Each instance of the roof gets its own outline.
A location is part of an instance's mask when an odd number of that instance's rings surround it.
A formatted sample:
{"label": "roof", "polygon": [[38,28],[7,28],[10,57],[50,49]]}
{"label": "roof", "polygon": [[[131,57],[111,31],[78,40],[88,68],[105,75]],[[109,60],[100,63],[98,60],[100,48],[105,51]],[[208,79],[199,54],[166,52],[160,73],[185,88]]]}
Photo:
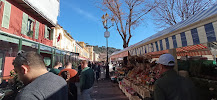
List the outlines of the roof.
{"label": "roof", "polygon": [[156,39],[160,37],[171,33],[179,29],[183,28],[192,24],[208,18],[217,14],[217,4],[215,5],[210,8],[199,12],[185,20],[178,23],[163,30],[143,40],[128,47],[120,51],[116,52],[115,52],[111,55],[115,55],[118,54],[122,52],[128,51],[132,48],[140,45],[150,41],[154,39]]}

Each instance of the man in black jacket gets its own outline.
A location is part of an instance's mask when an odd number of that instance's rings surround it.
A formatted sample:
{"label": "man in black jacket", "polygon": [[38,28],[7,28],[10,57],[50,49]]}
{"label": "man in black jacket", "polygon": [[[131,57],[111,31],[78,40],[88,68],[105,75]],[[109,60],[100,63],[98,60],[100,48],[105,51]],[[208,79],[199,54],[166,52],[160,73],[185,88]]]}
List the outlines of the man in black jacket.
{"label": "man in black jacket", "polygon": [[160,69],[161,77],[155,82],[154,87],[155,85],[154,94],[154,100],[198,100],[196,94],[195,87],[191,80],[188,79],[178,75],[176,71],[173,69],[175,64],[175,60],[173,56],[170,54],[164,54],[159,57],[159,61],[157,62]]}

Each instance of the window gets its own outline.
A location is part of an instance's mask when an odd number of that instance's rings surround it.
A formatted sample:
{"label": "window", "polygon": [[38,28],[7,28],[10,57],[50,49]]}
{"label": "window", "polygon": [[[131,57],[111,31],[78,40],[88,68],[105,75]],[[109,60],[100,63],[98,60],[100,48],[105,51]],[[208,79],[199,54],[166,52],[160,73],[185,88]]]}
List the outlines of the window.
{"label": "window", "polygon": [[199,44],[200,44],[198,33],[196,28],[192,29],[191,30],[191,36],[192,34],[193,43],[194,45]]}
{"label": "window", "polygon": [[158,44],[159,43],[155,42],[157,52],[158,50],[159,52]]}
{"label": "window", "polygon": [[28,35],[26,36],[32,37],[33,35],[33,28],[35,20],[30,17],[25,13],[23,13],[22,26],[21,34]]}
{"label": "window", "polygon": [[216,38],[214,30],[212,23],[207,24],[205,25],[205,29],[207,37],[208,42],[211,42],[216,41]]}
{"label": "window", "polygon": [[181,35],[182,47],[187,46],[186,35],[185,37],[185,32],[183,32],[179,35]]}
{"label": "window", "polygon": [[169,42],[168,38],[165,38],[166,46],[167,49],[169,49]]}
{"label": "window", "polygon": [[177,44],[176,37],[174,34],[172,37],[174,48],[177,48]]}
{"label": "window", "polygon": [[160,49],[163,50],[162,40],[158,41],[160,42]]}
{"label": "window", "polygon": [[27,36],[32,37],[33,35],[33,29],[34,21],[32,19],[28,18],[27,27]]}
{"label": "window", "polygon": [[51,33],[51,29],[45,25],[45,38],[51,40],[52,38]]}

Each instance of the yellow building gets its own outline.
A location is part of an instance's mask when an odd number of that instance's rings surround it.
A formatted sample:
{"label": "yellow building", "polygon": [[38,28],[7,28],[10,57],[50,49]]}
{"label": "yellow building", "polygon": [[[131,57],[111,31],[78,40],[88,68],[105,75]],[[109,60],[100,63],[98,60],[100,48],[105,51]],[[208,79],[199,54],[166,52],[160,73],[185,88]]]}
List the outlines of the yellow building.
{"label": "yellow building", "polygon": [[93,61],[99,61],[99,54],[98,54],[94,52],[93,55]]}
{"label": "yellow building", "polygon": [[76,42],[76,52],[79,53],[79,58],[82,60],[88,60],[89,58],[89,53],[86,48],[86,44],[83,42]]}
{"label": "yellow building", "polygon": [[93,50],[93,46],[86,46],[86,48],[89,53],[89,59],[90,61],[94,61],[94,55],[93,57],[94,51]]}

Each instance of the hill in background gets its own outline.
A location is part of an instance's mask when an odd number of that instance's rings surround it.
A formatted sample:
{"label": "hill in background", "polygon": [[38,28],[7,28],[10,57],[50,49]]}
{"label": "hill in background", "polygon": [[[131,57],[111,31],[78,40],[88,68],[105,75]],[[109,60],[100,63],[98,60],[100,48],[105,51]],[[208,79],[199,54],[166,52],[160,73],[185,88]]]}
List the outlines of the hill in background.
{"label": "hill in background", "polygon": [[[99,60],[102,61],[106,61],[107,54],[106,50],[107,52],[107,48],[104,46],[100,47],[96,46],[92,46],[95,47],[93,49],[95,53],[99,54]],[[108,47],[108,55],[110,55],[114,52],[119,51],[122,49],[117,49],[113,47]]]}
{"label": "hill in background", "polygon": [[[96,46],[92,46],[95,48],[93,48],[94,52],[98,54],[102,53],[106,53],[107,49],[105,46],[100,47]],[[117,49],[112,47],[108,47],[108,53],[110,56],[113,52],[120,51],[122,49]]]}

